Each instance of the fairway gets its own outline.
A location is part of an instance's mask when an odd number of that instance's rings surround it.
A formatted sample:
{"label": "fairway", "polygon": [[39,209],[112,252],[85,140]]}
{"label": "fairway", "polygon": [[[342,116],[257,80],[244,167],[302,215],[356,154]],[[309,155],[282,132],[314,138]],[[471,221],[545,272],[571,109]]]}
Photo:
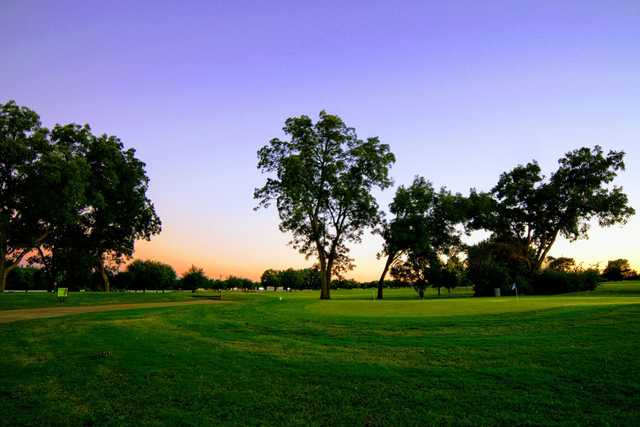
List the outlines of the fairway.
{"label": "fairway", "polygon": [[[0,324],[0,339],[3,346],[0,383],[0,424],[5,425],[421,425],[638,425],[640,421],[640,282],[605,284],[595,292],[560,296],[508,298],[432,297],[419,301],[412,290],[386,290],[387,301],[371,301],[371,291],[334,291],[332,301],[318,301],[318,292],[276,293],[226,293],[227,304],[193,305],[122,310]],[[51,305],[46,296],[34,295],[38,304],[28,302],[29,294],[21,296],[0,294],[0,306],[6,309]],[[69,303],[79,296],[88,306],[92,295],[70,294]],[[141,297],[124,294],[117,296],[118,304]],[[163,294],[146,294],[145,302],[164,299]],[[169,298],[185,299],[187,294],[175,294]]]}

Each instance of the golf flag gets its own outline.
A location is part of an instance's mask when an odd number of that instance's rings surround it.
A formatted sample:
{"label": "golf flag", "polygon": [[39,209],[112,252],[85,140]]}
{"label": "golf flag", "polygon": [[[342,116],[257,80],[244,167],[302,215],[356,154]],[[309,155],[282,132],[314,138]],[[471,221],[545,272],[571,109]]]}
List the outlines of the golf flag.
{"label": "golf flag", "polygon": [[512,290],[516,290],[517,288],[517,286],[515,282],[514,282],[512,286]]}

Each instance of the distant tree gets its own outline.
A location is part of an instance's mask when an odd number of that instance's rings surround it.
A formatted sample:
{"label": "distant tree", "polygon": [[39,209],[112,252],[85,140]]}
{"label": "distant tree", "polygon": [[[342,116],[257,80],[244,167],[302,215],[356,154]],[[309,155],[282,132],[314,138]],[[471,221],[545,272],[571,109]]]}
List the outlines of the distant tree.
{"label": "distant tree", "polygon": [[321,285],[321,278],[319,270],[316,268],[307,268],[300,271],[302,279],[301,289],[309,289],[316,290],[320,289]]}
{"label": "distant tree", "polygon": [[618,281],[628,279],[634,276],[636,274],[632,269],[628,260],[626,259],[617,259],[608,261],[607,265],[604,270],[603,273],[604,278],[609,281]]}
{"label": "distant tree", "polygon": [[252,280],[245,278],[235,276],[231,275],[224,281],[226,282],[225,289],[232,289],[236,288],[245,291],[253,290],[256,288],[256,284]]}
{"label": "distant tree", "polygon": [[557,258],[549,256],[547,259],[548,263],[548,268],[555,271],[566,272],[574,271],[578,268],[576,264],[575,259],[566,257],[559,257]]}
{"label": "distant tree", "polygon": [[198,288],[204,288],[208,286],[209,280],[205,274],[203,269],[199,268],[193,265],[182,277],[180,282],[181,288],[187,290],[191,290],[194,294]]}
{"label": "distant tree", "polygon": [[175,270],[169,265],[161,262],[149,260],[145,261],[141,260],[136,260],[127,266],[127,271],[130,275],[130,283],[133,288],[145,291],[148,289],[161,289],[163,292],[168,289],[172,289],[176,286],[177,276]]}
{"label": "distant tree", "polygon": [[269,287],[273,287],[274,292],[280,285],[281,287],[280,280],[280,272],[272,269],[269,269],[264,271],[261,277],[261,284],[265,289],[265,290]]}
{"label": "distant tree", "polygon": [[302,274],[300,270],[295,270],[291,268],[280,272],[279,277],[280,286],[282,286],[285,290],[292,289],[301,289],[303,285],[303,279]]}
{"label": "distant tree", "polygon": [[601,227],[625,222],[635,211],[629,206],[627,196],[620,187],[611,185],[620,170],[624,170],[624,151],[611,151],[605,155],[600,145],[590,149],[585,147],[567,153],[559,161],[559,167],[546,181],[537,162],[520,165],[502,174],[497,185],[492,189],[488,204],[486,197],[475,197],[485,203],[484,209],[478,211],[473,223],[478,228],[483,228],[491,232],[493,240],[509,244],[514,252],[527,263],[530,274],[538,271],[559,235],[572,241],[587,237],[590,220],[597,219]]}
{"label": "distant tree", "polygon": [[392,184],[387,172],[395,159],[388,145],[380,143],[378,138],[359,139],[354,129],[347,127],[340,117],[322,111],[316,124],[305,115],[287,119],[283,129],[289,140],[273,139],[258,151],[258,167],[262,172],[271,174],[264,186],[255,190],[254,196],[259,202],[259,207],[268,207],[272,202],[276,202],[280,218],[280,231],[293,233],[291,244],[308,257],[317,257],[321,276],[321,299],[329,299],[332,274],[351,268],[351,260],[348,256],[347,242],[360,242],[365,227],[374,227],[379,223],[381,215],[372,192],[375,188],[384,189]]}
{"label": "distant tree", "polygon": [[14,101],[0,105],[0,292],[5,290],[8,274],[20,264],[31,253],[51,237],[52,231],[74,221],[78,212],[84,201],[84,195],[87,184],[87,166],[84,160],[75,155],[71,147],[52,140],[47,129],[41,127],[39,116],[27,108],[18,106]]}

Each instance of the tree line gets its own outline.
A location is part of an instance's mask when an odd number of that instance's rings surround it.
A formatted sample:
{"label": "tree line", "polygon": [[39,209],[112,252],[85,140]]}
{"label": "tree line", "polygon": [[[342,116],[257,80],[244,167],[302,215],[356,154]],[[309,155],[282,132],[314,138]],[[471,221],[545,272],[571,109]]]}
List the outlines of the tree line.
{"label": "tree line", "polygon": [[[385,261],[378,284],[378,298],[382,298],[388,275],[396,281],[414,286],[421,296],[429,285],[438,289],[472,283],[478,295],[490,294],[496,287],[508,293],[515,282],[524,290],[536,293],[593,287],[596,271],[564,271],[561,278],[554,269],[544,268],[553,245],[559,236],[572,240],[587,238],[592,220],[604,227],[624,223],[635,213],[621,187],[614,185],[614,179],[625,168],[623,152],[584,147],[568,152],[558,160],[558,168],[546,177],[535,160],[500,174],[496,185],[486,192],[471,188],[467,196],[442,187],[437,189],[427,178],[417,175],[411,184],[398,188],[386,216],[372,193],[392,186],[390,170],[396,159],[388,146],[375,137],[363,139],[339,117],[322,111],[316,123],[305,115],[286,119],[283,129],[286,139],[274,138],[258,150],[258,169],[269,176],[253,193],[260,209],[275,204],[280,218],[279,229],[292,235],[291,245],[316,263],[313,269],[302,271],[286,270],[265,278],[285,283],[287,288],[318,287],[322,299],[330,298],[331,285],[354,266],[348,245],[361,242],[367,228],[382,237],[384,243],[379,254]],[[114,135],[95,135],[88,125],[67,124],[45,129],[36,113],[11,101],[0,105],[0,292],[6,288],[8,276],[27,264],[40,269],[31,275],[46,281],[50,290],[63,283],[89,283],[109,292],[112,280],[122,286],[136,271],[119,270],[133,256],[135,240],[148,239],[161,231],[161,222],[147,193],[149,181],[142,161]],[[489,237],[473,246],[464,242],[473,231],[484,231]],[[631,273],[619,267],[620,272],[608,276],[627,277]]]}
{"label": "tree line", "polygon": [[[286,139],[274,138],[258,150],[258,169],[268,175],[264,185],[255,189],[254,197],[258,202],[257,209],[276,205],[280,219],[279,229],[292,235],[291,245],[308,258],[314,258],[320,274],[320,299],[330,299],[331,279],[354,267],[347,245],[360,242],[366,228],[382,236],[384,244],[380,254],[385,260],[378,287],[378,298],[382,299],[386,275],[413,284],[421,296],[427,286],[440,287],[466,280],[471,281],[478,295],[490,294],[497,288],[508,293],[515,286],[536,293],[594,288],[599,278],[595,271],[543,272],[549,252],[560,235],[572,241],[588,237],[590,223],[595,220],[602,227],[625,223],[635,212],[622,188],[612,184],[618,173],[624,170],[624,151],[604,152],[600,146],[577,148],[558,159],[558,168],[546,177],[535,160],[502,173],[496,185],[488,191],[470,190],[468,195],[453,193],[445,187],[437,189],[425,177],[417,176],[409,186],[400,186],[389,208],[391,216],[388,220],[372,194],[374,189],[383,190],[393,185],[389,172],[396,159],[388,146],[375,137],[363,139],[339,117],[322,111],[316,123],[306,115],[286,119],[283,129]],[[475,231],[484,231],[490,237],[474,245],[464,244],[464,237]]]}

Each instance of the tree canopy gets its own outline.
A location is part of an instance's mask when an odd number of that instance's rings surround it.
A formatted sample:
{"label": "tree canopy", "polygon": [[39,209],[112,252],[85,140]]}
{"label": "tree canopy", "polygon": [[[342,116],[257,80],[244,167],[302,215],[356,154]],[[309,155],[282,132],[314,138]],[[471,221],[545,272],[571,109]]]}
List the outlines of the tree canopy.
{"label": "tree canopy", "polygon": [[541,172],[541,168],[536,161],[517,166],[510,171],[502,174],[497,184],[489,194],[472,194],[472,199],[476,200],[477,214],[473,222],[474,226],[491,231],[493,240],[510,244],[513,250],[527,265],[531,273],[539,270],[558,236],[562,236],[572,241],[587,237],[591,220],[597,220],[600,226],[609,226],[625,222],[636,211],[629,206],[627,196],[620,187],[612,184],[619,171],[624,170],[624,151],[609,151],[606,155],[599,145],[592,149],[585,147],[568,152],[558,161],[559,167],[547,180]]}
{"label": "tree canopy", "polygon": [[290,138],[286,141],[275,137],[258,151],[258,169],[270,175],[263,186],[255,190],[254,196],[259,202],[259,207],[267,207],[275,201],[280,219],[280,230],[292,234],[291,245],[308,257],[317,257],[321,275],[321,299],[330,299],[330,285],[332,275],[351,268],[352,262],[348,255],[348,243],[360,241],[365,228],[374,227],[379,223],[381,215],[372,191],[389,187],[392,182],[389,176],[389,169],[395,159],[388,146],[375,137],[359,139],[354,128],[347,127],[340,117],[322,111],[316,124],[307,116],[292,117],[286,120],[283,131]]}
{"label": "tree canopy", "polygon": [[51,136],[47,129],[42,127],[38,115],[27,108],[21,107],[11,101],[5,104],[0,104],[0,292],[5,290],[7,275],[21,263],[30,252],[51,238],[54,231],[63,228],[75,220],[85,201],[85,193],[87,186],[88,167],[83,158],[77,156],[72,146],[61,143]]}
{"label": "tree canopy", "polygon": [[[62,258],[73,258],[81,255],[82,259],[93,259],[93,265],[102,275],[105,290],[109,290],[107,270],[133,254],[134,242],[139,239],[148,239],[159,232],[161,223],[147,194],[149,180],[144,169],[145,165],[135,155],[135,149],[125,149],[123,143],[115,136],[93,134],[88,125],[57,125],[50,131],[42,127],[36,113],[13,102],[0,105],[0,223],[0,292],[4,289],[7,274],[35,250],[39,253],[41,262],[53,277],[60,274],[53,267],[66,265]],[[58,257],[60,262],[54,262],[54,257]]]}

